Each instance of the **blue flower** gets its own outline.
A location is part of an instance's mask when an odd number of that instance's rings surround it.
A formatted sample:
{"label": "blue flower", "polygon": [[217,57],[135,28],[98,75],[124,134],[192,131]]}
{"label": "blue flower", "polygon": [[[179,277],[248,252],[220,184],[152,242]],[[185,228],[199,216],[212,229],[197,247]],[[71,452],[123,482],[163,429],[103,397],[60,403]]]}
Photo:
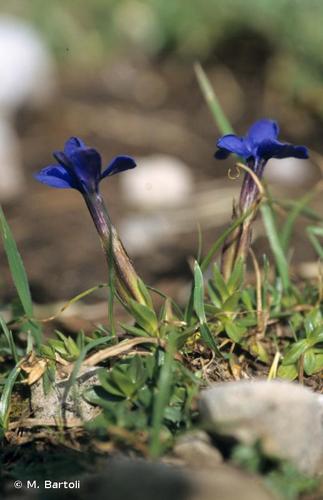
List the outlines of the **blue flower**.
{"label": "blue flower", "polygon": [[64,151],[59,151],[52,153],[57,162],[42,169],[35,177],[40,182],[49,186],[57,188],[75,188],[83,194],[97,193],[99,182],[104,178],[137,166],[135,162],[130,156],[117,156],[112,161],[102,172],[101,169],[101,155],[93,148],[87,147],[83,141],[76,137],[71,137],[65,144]]}
{"label": "blue flower", "polygon": [[282,143],[277,140],[279,132],[278,124],[274,121],[266,119],[261,119],[253,124],[245,137],[240,137],[233,134],[224,135],[217,142],[218,149],[215,154],[216,159],[225,159],[232,153],[236,154],[249,163],[256,164],[263,160],[265,162],[271,158],[279,158],[279,159],[291,157],[304,159],[308,158],[308,152],[306,147],[302,146],[297,146]]}

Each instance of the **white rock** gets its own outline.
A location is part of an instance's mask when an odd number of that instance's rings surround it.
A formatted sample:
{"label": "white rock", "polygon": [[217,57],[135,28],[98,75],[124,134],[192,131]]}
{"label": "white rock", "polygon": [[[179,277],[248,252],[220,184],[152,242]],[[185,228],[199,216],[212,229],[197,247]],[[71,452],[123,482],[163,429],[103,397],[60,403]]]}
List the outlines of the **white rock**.
{"label": "white rock", "polygon": [[11,113],[24,104],[35,105],[42,104],[46,99],[52,95],[55,84],[54,64],[51,56],[39,34],[28,24],[16,18],[2,15],[0,18],[0,56],[1,66],[0,75],[1,79],[0,90],[0,109]]}
{"label": "white rock", "polygon": [[221,434],[232,436],[244,443],[249,445],[259,440],[265,453],[271,456],[290,460],[302,472],[312,474],[322,472],[323,443],[322,409],[317,395],[309,389],[297,384],[283,381],[257,381],[242,381],[217,384],[202,392],[199,403],[202,421],[208,430]]}
{"label": "white rock", "polygon": [[169,208],[177,206],[184,202],[191,194],[193,190],[193,177],[190,168],[180,160],[171,156],[161,155],[154,155],[154,156],[138,159],[138,167],[120,178],[122,193],[123,198],[130,204],[144,209],[157,208]]}
{"label": "white rock", "polygon": [[310,161],[306,160],[292,158],[276,159],[272,158],[269,161],[264,174],[265,178],[271,183],[279,184],[283,186],[292,187],[301,187],[312,180],[314,175],[315,169]]}
{"label": "white rock", "polygon": [[21,106],[26,105],[30,108],[35,108],[43,106],[53,94],[56,87],[56,83],[53,60],[43,41],[36,31],[28,24],[13,17],[1,15],[0,20],[0,147],[0,202],[10,201],[21,194],[24,186],[23,163],[20,151],[19,139],[13,127],[13,121],[15,114]]}
{"label": "white rock", "polygon": [[131,255],[141,255],[152,250],[168,237],[169,237],[173,234],[171,225],[167,219],[161,214],[140,215],[136,215],[130,216],[123,220],[119,226],[121,238]]}
{"label": "white rock", "polygon": [[23,191],[24,183],[24,177],[21,162],[20,146],[18,136],[8,120],[3,118],[0,114],[0,202],[6,202],[16,197]]}

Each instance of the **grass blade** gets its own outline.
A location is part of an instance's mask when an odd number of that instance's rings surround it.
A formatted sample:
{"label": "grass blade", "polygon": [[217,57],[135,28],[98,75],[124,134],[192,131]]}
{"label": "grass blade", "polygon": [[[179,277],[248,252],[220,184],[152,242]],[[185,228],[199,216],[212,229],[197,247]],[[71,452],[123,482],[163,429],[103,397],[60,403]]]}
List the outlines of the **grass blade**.
{"label": "grass blade", "polygon": [[280,241],[275,223],[273,214],[272,209],[267,202],[260,207],[266,232],[275,260],[277,269],[282,281],[282,284],[285,291],[290,288],[290,282],[288,269],[288,265],[283,248]]}
{"label": "grass blade", "polygon": [[292,233],[297,219],[302,214],[303,210],[315,195],[317,193],[313,192],[307,193],[296,203],[290,212],[281,231],[281,235],[280,239],[282,248],[285,253],[288,248]]}
{"label": "grass blade", "polygon": [[11,330],[9,330],[7,325],[2,316],[0,314],[0,325],[7,340],[9,347],[11,351],[11,355],[12,355],[15,362],[18,363],[18,356],[12,334]]}
{"label": "grass blade", "polygon": [[216,253],[222,246],[225,242],[227,238],[236,228],[240,226],[243,221],[253,212],[253,207],[249,209],[232,223],[221,235],[212,246],[208,253],[201,263],[200,267],[201,267],[202,272],[206,271],[211,262],[213,257]]}
{"label": "grass blade", "polygon": [[6,432],[8,424],[9,415],[10,409],[10,402],[12,390],[18,375],[19,375],[21,369],[18,363],[12,370],[6,380],[3,391],[0,401],[0,437],[3,437],[4,432]]}
{"label": "grass blade", "polygon": [[163,448],[160,437],[164,416],[165,409],[169,401],[171,391],[171,387],[173,379],[173,370],[174,356],[176,349],[176,339],[177,335],[175,331],[174,333],[169,335],[164,364],[161,368],[157,387],[157,391],[155,395],[153,408],[152,423],[150,446],[150,453],[151,457],[156,458],[160,456],[163,450]]}
{"label": "grass blade", "polygon": [[210,330],[207,324],[204,302],[204,281],[202,272],[200,266],[196,260],[194,267],[194,282],[193,299],[194,309],[198,317],[200,324],[200,330],[201,336],[206,345],[211,349],[219,354],[218,348]]}
{"label": "grass blade", "polygon": [[2,208],[0,206],[0,230],[3,241],[4,247],[12,277],[19,297],[25,313],[28,317],[32,317],[33,313],[33,308],[30,290],[27,275],[20,255],[10,228],[7,222]]}
{"label": "grass blade", "polygon": [[233,129],[222,108],[215,94],[211,84],[208,78],[201,65],[198,63],[194,65],[195,72],[202,93],[209,108],[214,119],[216,124],[223,135],[227,134],[234,133]]}
{"label": "grass blade", "polygon": [[194,267],[194,309],[201,324],[206,323],[206,317],[204,305],[204,284],[203,275],[200,266],[196,260]]}

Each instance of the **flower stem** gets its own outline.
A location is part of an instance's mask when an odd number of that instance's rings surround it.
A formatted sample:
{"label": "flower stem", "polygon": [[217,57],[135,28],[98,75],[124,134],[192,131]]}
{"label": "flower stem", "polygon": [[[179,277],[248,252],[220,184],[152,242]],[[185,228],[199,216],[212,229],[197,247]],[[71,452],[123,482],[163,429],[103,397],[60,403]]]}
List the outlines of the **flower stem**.
{"label": "flower stem", "polygon": [[[233,213],[233,220],[251,210],[251,212],[236,230],[229,237],[223,247],[221,263],[221,268],[224,279],[228,280],[232,272],[236,262],[241,259],[245,261],[248,254],[252,235],[252,225],[257,213],[258,203],[257,204],[259,191],[257,184],[250,174],[246,171],[242,184],[238,208],[234,206]],[[266,160],[262,159],[255,162],[252,160],[248,161],[248,166],[260,180],[262,178]]]}
{"label": "flower stem", "polygon": [[108,267],[113,265],[115,274],[116,286],[117,291],[122,299],[126,302],[133,299],[140,303],[145,304],[146,300],[140,290],[139,285],[139,278],[127,253],[118,235],[116,230],[111,221],[102,197],[100,193],[85,193],[84,198],[96,228],[99,235],[102,247],[107,258]]}

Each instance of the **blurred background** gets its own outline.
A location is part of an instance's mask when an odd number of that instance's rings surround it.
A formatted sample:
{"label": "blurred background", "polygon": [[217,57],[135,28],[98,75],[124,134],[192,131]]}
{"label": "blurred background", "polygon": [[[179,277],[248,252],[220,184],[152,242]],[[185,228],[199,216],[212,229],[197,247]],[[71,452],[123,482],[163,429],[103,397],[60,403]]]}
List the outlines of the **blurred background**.
{"label": "blurred background", "polygon": [[[82,199],[76,191],[51,189],[36,183],[32,174],[52,162],[51,152],[61,148],[68,137],[76,134],[101,152],[104,165],[119,153],[136,157],[138,168],[102,182],[102,189],[112,217],[142,277],[149,283],[181,300],[190,274],[189,258],[198,252],[198,227],[202,229],[204,253],[230,219],[233,196],[238,196],[241,180],[228,180],[227,171],[234,159],[224,162],[214,161],[215,142],[219,133],[200,93],[193,70],[194,61],[200,61],[207,73],[222,105],[237,132],[243,134],[254,120],[265,117],[278,120],[283,140],[307,145],[318,153],[323,153],[323,3],[319,0],[172,0],[75,0],[71,2],[60,0],[2,0],[0,7],[0,197],[27,269],[35,302],[39,304],[65,300],[98,283],[107,281],[107,271],[98,240]],[[267,169],[267,178],[276,196],[296,198],[313,187],[321,176],[319,155],[316,162],[285,161],[273,162]],[[316,258],[304,237],[303,228],[299,223],[294,243],[294,262],[311,262]],[[4,304],[15,295],[4,256],[1,249],[1,297]],[[262,227],[258,224],[255,230],[255,243],[261,252],[264,245]],[[90,300],[99,301],[106,297],[102,289]],[[319,198],[313,206],[321,206]]]}

